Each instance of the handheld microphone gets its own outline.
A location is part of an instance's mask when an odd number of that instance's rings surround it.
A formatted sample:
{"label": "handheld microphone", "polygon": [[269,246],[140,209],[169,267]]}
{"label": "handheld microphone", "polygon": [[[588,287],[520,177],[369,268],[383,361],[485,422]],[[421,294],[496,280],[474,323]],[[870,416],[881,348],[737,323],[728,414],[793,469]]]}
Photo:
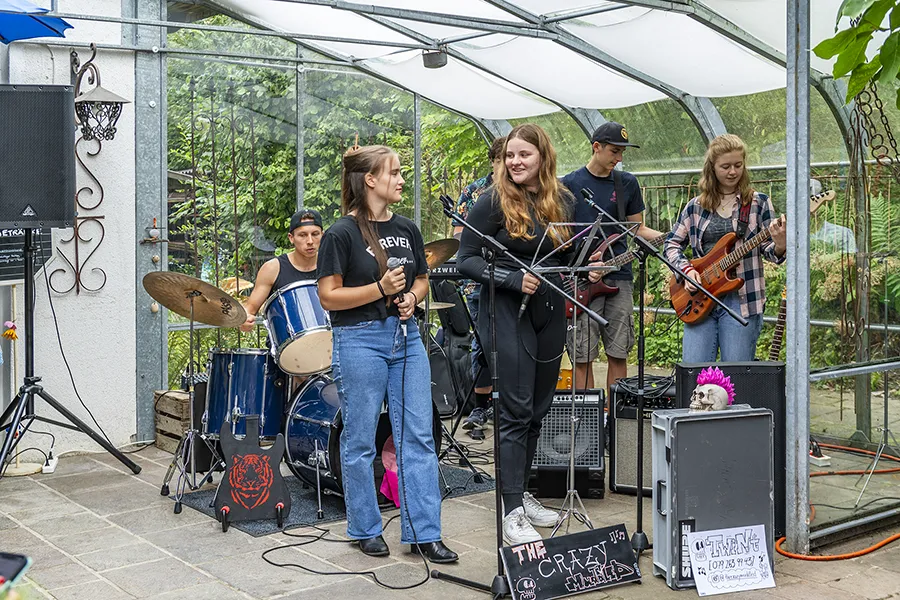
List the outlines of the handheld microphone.
{"label": "handheld microphone", "polygon": [[[386,266],[388,270],[393,270],[403,266],[402,260],[397,257],[389,257],[387,261]],[[398,299],[402,298],[401,293],[395,294],[392,299]]]}
{"label": "handheld microphone", "polygon": [[523,292],[523,297],[519,308],[517,320],[521,319],[523,315],[532,296]]}

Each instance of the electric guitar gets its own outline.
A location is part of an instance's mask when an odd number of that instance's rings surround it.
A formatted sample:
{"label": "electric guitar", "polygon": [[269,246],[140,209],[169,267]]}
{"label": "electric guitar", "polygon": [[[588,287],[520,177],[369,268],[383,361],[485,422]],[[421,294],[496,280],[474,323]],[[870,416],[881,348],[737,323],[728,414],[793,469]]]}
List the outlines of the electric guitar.
{"label": "electric guitar", "polygon": [[[716,297],[720,298],[744,286],[744,280],[734,276],[737,267],[741,260],[753,250],[771,239],[771,232],[766,228],[735,249],[739,237],[732,231],[724,235],[707,255],[691,260],[691,265],[699,275],[700,283]],[[694,324],[703,321],[717,304],[700,291],[689,293],[685,287],[685,278],[673,276],[670,280],[669,291],[672,305],[680,319],[687,324]],[[825,202],[835,197],[835,192],[830,190],[811,197],[811,210],[815,210]]]}
{"label": "electric guitar", "polygon": [[[774,335],[769,349],[768,358],[769,361],[779,361],[784,343],[784,337],[786,322],[786,315],[787,303],[786,298],[787,286],[782,291],[780,304],[776,322]],[[830,192],[821,193],[811,198],[810,214],[812,215],[827,201],[834,197],[834,192]]]}
{"label": "electric guitar", "polygon": [[[605,284],[602,279],[595,283],[591,283],[585,278],[579,280],[577,292],[574,288],[572,277],[566,277],[563,283],[563,289],[575,297],[587,307],[594,298],[605,295],[613,295],[619,292],[618,288]],[[618,267],[629,263],[637,257],[637,253],[633,250],[619,255],[604,263],[605,265]],[[624,233],[610,235],[599,247],[597,251],[602,256]],[[648,241],[655,249],[662,246],[668,234],[664,233]],[[566,317],[571,319],[573,309],[578,315],[583,311],[575,307],[571,302],[566,300]]]}

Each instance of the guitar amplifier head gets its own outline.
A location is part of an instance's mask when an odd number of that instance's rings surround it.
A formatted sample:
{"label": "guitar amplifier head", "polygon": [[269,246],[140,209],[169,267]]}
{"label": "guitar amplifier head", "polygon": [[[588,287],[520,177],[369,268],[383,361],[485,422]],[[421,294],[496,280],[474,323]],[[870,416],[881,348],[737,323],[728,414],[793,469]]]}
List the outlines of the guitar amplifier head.
{"label": "guitar amplifier head", "polygon": [[[604,394],[602,388],[576,393],[574,406],[576,417],[574,443],[575,467],[604,468],[603,420]],[[550,410],[544,419],[532,467],[567,467],[572,453],[572,400],[571,393],[556,391]]]}

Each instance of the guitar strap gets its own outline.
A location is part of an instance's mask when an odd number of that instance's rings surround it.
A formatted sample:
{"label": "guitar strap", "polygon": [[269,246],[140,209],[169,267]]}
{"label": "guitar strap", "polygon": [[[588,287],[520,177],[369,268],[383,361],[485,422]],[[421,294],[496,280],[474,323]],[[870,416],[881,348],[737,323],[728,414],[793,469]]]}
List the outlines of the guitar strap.
{"label": "guitar strap", "polygon": [[748,228],[750,210],[752,202],[745,205],[742,205],[739,214],[736,234],[740,238],[745,238]]}
{"label": "guitar strap", "polygon": [[621,172],[614,168],[612,172],[617,209],[617,217],[620,222],[624,222],[628,219],[626,213],[627,207],[627,201],[624,199],[622,191],[622,179]]}

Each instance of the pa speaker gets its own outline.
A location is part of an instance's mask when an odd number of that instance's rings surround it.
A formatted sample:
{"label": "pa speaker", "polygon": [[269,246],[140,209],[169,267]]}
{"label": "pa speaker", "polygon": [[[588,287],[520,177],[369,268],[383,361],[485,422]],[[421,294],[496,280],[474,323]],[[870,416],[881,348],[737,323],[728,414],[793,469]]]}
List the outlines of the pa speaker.
{"label": "pa speaker", "polygon": [[[609,448],[609,490],[616,493],[637,495],[637,423],[637,398],[618,382],[611,387],[612,400],[610,409],[609,430],[610,443]],[[644,496],[650,497],[652,492],[651,418],[655,410],[674,407],[675,391],[674,386],[667,386],[664,392],[654,392],[651,398],[645,400],[643,427],[642,482],[641,488]]]}
{"label": "pa speaker", "polygon": [[75,137],[74,90],[71,86],[0,85],[0,195],[0,228],[27,229],[71,227],[74,221],[75,187],[74,141]]}
{"label": "pa speaker", "polygon": [[572,432],[573,405],[571,393],[556,391],[550,410],[544,419],[530,475],[529,490],[543,497],[565,497],[567,490],[567,475],[570,459],[574,454],[576,489],[582,497],[602,498],[604,494],[604,483],[605,475],[603,418],[605,399],[603,389],[576,390],[574,406],[575,426],[573,439]]}
{"label": "pa speaker", "polygon": [[[696,386],[696,379],[702,369],[709,367],[718,367],[725,375],[730,377],[735,390],[735,404],[747,404],[754,408],[766,408],[772,410],[774,425],[774,454],[775,512],[775,536],[780,537],[785,535],[786,521],[785,487],[786,483],[786,459],[785,455],[786,437],[785,429],[786,421],[786,391],[785,366],[783,362],[750,361],[746,362],[690,364],[680,363],[676,368],[677,403],[679,408],[689,408],[691,393]],[[748,452],[754,448],[743,448]]]}

